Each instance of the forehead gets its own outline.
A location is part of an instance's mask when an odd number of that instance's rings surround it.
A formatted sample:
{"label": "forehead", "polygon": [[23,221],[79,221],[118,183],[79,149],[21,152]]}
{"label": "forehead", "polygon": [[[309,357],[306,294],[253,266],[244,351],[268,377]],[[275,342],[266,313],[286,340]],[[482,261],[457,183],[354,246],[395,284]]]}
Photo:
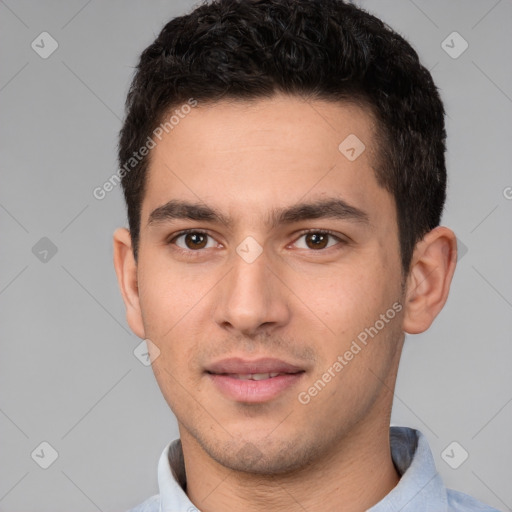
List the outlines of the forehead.
{"label": "forehead", "polygon": [[266,207],[293,203],[304,199],[338,195],[345,200],[363,207],[375,202],[390,201],[389,193],[377,184],[374,171],[376,159],[375,134],[376,125],[370,111],[354,104],[305,99],[289,96],[279,95],[272,98],[249,102],[239,101],[226,101],[204,105],[200,102],[157,142],[151,152],[141,219],[143,224],[153,210],[174,198],[205,203],[224,211],[228,215],[239,216],[249,212],[267,214]]}

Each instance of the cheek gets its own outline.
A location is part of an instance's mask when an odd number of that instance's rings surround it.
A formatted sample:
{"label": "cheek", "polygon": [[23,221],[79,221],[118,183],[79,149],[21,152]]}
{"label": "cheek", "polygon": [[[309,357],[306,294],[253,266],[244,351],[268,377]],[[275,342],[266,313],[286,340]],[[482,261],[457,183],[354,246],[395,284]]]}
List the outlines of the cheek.
{"label": "cheek", "polygon": [[341,350],[361,333],[375,324],[379,319],[399,298],[399,278],[396,279],[396,286],[392,281],[392,277],[396,271],[391,268],[385,260],[377,261],[372,258],[372,263],[358,268],[338,268],[329,273],[329,278],[324,280],[318,280],[307,283],[302,292],[307,299],[306,304],[320,321],[327,338],[333,342],[325,345],[333,350]]}
{"label": "cheek", "polygon": [[157,345],[161,353],[155,367],[165,368],[160,378],[165,380],[165,369],[182,379],[184,373],[189,373],[188,364],[193,360],[199,349],[197,344],[204,334],[205,328],[204,319],[209,317],[207,307],[208,301],[205,295],[212,285],[207,278],[187,273],[170,265],[166,262],[158,265],[156,257],[151,260],[151,265],[141,267],[139,279],[139,290],[140,304],[146,336]]}
{"label": "cheek", "polygon": [[333,330],[338,334],[341,327],[345,329],[372,310],[374,305],[379,300],[380,287],[375,285],[374,273],[365,269],[341,266],[330,270],[326,279],[311,281],[303,292],[307,298],[307,303],[326,321],[327,325],[332,325]]}
{"label": "cheek", "polygon": [[174,336],[173,334],[193,310],[209,288],[207,282],[199,276],[184,272],[182,268],[177,268],[156,254],[154,258],[145,257],[150,263],[140,266],[139,275],[139,298],[146,335],[150,338],[163,339]]}

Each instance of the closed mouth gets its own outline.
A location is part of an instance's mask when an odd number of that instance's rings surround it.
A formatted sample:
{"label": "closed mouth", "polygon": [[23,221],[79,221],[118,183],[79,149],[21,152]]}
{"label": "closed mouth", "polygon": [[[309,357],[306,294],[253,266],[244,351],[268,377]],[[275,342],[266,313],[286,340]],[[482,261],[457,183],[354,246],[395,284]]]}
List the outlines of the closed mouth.
{"label": "closed mouth", "polygon": [[263,380],[273,378],[284,375],[292,375],[296,373],[303,373],[303,371],[291,373],[281,373],[277,372],[261,373],[241,374],[231,373],[220,373],[206,372],[213,375],[217,375],[229,377],[234,379],[245,380]]}

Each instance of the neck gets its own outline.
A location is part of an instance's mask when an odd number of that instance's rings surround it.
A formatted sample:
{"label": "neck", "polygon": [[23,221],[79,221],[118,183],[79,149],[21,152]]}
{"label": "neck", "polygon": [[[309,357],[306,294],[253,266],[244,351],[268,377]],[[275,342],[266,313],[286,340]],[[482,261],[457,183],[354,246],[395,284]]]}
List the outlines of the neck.
{"label": "neck", "polygon": [[327,512],[339,511],[342,503],[344,512],[359,512],[370,508],[381,500],[397,485],[399,478],[391,458],[389,439],[389,418],[385,417],[387,423],[376,426],[370,422],[353,430],[314,463],[291,473],[276,475],[259,475],[234,471],[221,465],[207,455],[185,429],[180,428],[187,478],[187,493],[192,502],[204,512],[220,512],[226,510],[243,510],[249,512],[265,510],[266,512],[316,510]]}

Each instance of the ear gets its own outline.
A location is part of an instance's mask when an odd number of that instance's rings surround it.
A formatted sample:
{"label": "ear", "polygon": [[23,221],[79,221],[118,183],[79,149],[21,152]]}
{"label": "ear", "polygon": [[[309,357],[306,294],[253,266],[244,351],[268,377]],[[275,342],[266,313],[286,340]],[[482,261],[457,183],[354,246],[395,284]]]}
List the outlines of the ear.
{"label": "ear", "polygon": [[139,294],[137,278],[137,264],[133,256],[132,243],[130,233],[126,228],[120,228],[115,231],[113,236],[114,254],[114,264],[120,289],[125,305],[127,322],[134,333],[140,338],[145,338],[145,334],[139,300]]}
{"label": "ear", "polygon": [[449,229],[445,227],[438,227],[427,233],[424,237],[415,247],[406,286],[405,308],[403,330],[410,334],[418,334],[428,329],[445,304],[456,265],[457,255],[457,246],[455,234]]}

